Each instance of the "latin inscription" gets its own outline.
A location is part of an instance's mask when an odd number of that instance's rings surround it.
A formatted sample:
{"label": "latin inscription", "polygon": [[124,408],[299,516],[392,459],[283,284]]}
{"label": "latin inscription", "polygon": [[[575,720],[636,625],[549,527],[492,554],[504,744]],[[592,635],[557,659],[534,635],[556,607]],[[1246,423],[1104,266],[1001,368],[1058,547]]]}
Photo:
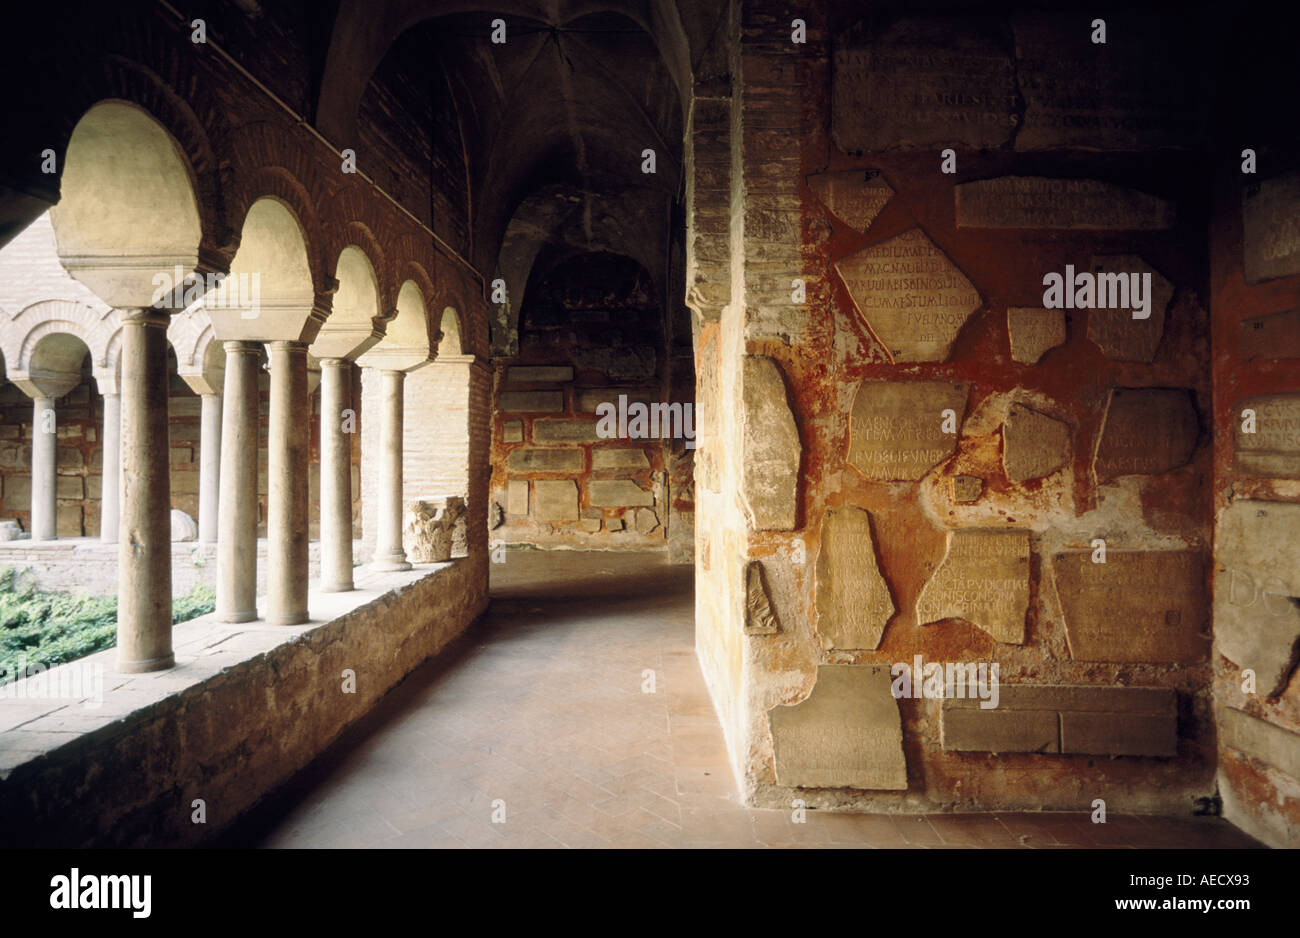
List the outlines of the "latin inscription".
{"label": "latin inscription", "polygon": [[[903,381],[866,381],[858,388],[850,421],[849,463],[868,479],[879,481],[920,479],[933,467],[955,453],[961,420],[964,416],[969,386],[947,382]],[[952,411],[951,428],[956,432],[945,432],[945,411]]]}
{"label": "latin inscription", "polygon": [[1162,230],[1174,226],[1175,214],[1172,203],[1142,192],[1096,180],[1009,176],[960,184],[955,187],[955,215],[958,228],[1022,228],[1124,230]]}
{"label": "latin inscription", "polygon": [[947,619],[962,619],[979,627],[1001,642],[1019,644],[1024,642],[1025,618],[1028,607],[1030,554],[1029,533],[1025,531],[1000,531],[957,530],[949,532],[945,558],[924,588],[917,602],[917,623],[923,625]]}
{"label": "latin inscription", "polygon": [[[1238,472],[1247,475],[1270,478],[1300,478],[1300,393],[1287,393],[1242,399],[1234,409],[1236,466]],[[1242,415],[1247,410],[1254,411],[1253,432],[1246,432],[1247,418]]]}

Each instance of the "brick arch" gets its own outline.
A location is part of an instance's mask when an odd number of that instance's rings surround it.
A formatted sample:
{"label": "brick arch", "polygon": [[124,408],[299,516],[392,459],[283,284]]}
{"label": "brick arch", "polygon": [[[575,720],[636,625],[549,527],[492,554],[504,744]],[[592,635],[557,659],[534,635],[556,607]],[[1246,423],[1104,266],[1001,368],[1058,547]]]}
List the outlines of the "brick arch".
{"label": "brick arch", "polygon": [[79,301],[67,299],[48,299],[31,304],[12,317],[0,313],[0,348],[10,377],[27,374],[30,368],[31,354],[40,340],[51,334],[70,334],[81,340],[91,355],[92,367],[98,369],[106,367],[110,361],[111,337],[118,327],[111,310],[104,314]]}
{"label": "brick arch", "polygon": [[333,294],[332,278],[328,276],[319,222],[311,192],[290,169],[279,165],[266,165],[243,174],[238,187],[232,188],[231,209],[238,221],[236,230],[242,234],[244,221],[253,205],[262,198],[273,198],[285,205],[297,220],[304,239],[312,284],[319,301],[328,309],[328,298]]}
{"label": "brick arch", "polygon": [[433,278],[422,264],[408,257],[396,266],[395,286],[393,290],[394,306],[402,285],[409,280],[415,283],[420,292],[425,308],[426,327],[428,331],[430,347],[435,348],[441,337],[437,319],[440,315],[441,306],[436,295],[436,286]]}
{"label": "brick arch", "polygon": [[370,224],[358,219],[345,222],[325,225],[323,234],[329,244],[328,252],[329,262],[328,273],[331,278],[336,279],[338,260],[344,249],[354,245],[365,255],[373,270],[378,284],[379,315],[387,319],[395,307],[396,299],[396,289],[392,287],[392,277],[390,273],[388,256]]}
{"label": "brick arch", "polygon": [[[102,68],[80,70],[69,88],[66,106],[57,108],[57,165],[61,181],[69,143],[76,125],[91,107],[107,101],[119,101],[138,107],[158,123],[173,139],[190,174],[200,222],[201,240],[198,253],[202,269],[226,271],[233,253],[233,234],[229,225],[219,160],[211,140],[227,133],[225,121],[203,92],[201,82],[186,80],[187,92],[193,96],[194,103],[177,93],[163,77],[142,63],[119,55],[106,55],[101,61]],[[172,63],[175,70],[185,69],[183,65]]]}

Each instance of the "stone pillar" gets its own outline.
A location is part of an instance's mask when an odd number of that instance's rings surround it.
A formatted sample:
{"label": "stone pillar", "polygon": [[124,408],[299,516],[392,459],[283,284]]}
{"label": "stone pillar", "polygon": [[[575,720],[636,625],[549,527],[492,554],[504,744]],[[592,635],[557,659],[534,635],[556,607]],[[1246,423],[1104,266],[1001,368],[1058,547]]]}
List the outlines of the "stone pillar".
{"label": "stone pillar", "polygon": [[222,401],[220,395],[214,394],[201,394],[200,463],[200,491],[198,529],[200,542],[208,544],[216,543],[218,539],[219,478],[221,461]]}
{"label": "stone pillar", "polygon": [[121,441],[121,425],[120,396],[115,393],[105,393],[103,400],[101,499],[101,519],[100,540],[105,543],[115,543],[119,541],[120,518]]}
{"label": "stone pillar", "polygon": [[30,524],[31,536],[34,541],[51,540],[57,538],[57,479],[56,472],[57,450],[57,433],[54,398],[36,395],[33,399],[33,410],[30,503]]}
{"label": "stone pillar", "polygon": [[117,633],[118,669],[129,674],[173,667],[169,460],[168,433],[167,314],[148,308],[121,311],[121,523]]}
{"label": "stone pillar", "polygon": [[403,383],[405,374],[399,371],[382,370],[381,381],[378,505],[376,540],[373,568],[382,571],[398,571],[411,569],[402,546],[403,432]]}
{"label": "stone pillar", "polygon": [[268,470],[269,492],[268,521],[268,599],[267,620],[270,624],[289,625],[305,622],[308,618],[308,487],[309,400],[307,389],[307,346],[302,342],[274,341],[269,343],[271,387]]}
{"label": "stone pillar", "polygon": [[222,418],[217,567],[216,612],[222,622],[245,622],[257,619],[256,593],[258,502],[258,427],[260,404],[257,378],[261,350],[256,343],[229,341],[224,343],[225,359]]}
{"label": "stone pillar", "polygon": [[353,590],[351,459],[350,436],[345,430],[343,412],[350,407],[351,364],[343,359],[322,359],[321,364],[321,443],[320,490],[321,589],[326,593]]}

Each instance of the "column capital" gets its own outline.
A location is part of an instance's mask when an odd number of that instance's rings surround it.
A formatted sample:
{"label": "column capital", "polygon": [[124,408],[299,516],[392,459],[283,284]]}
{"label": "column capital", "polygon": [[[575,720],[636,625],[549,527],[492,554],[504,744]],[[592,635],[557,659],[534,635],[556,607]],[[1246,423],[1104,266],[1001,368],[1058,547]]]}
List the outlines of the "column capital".
{"label": "column capital", "polygon": [[118,318],[123,325],[138,325],[166,330],[170,323],[171,317],[170,311],[153,307],[144,307],[142,308],[129,308],[117,310]]}
{"label": "column capital", "polygon": [[308,349],[308,344],[304,342],[295,340],[271,340],[264,343],[269,350],[284,352],[295,353],[300,352],[305,355]]}
{"label": "column capital", "polygon": [[328,368],[333,369],[343,368],[352,365],[351,361],[345,358],[324,358],[317,361],[323,371]]}
{"label": "column capital", "polygon": [[237,355],[242,354],[255,356],[260,355],[261,349],[259,343],[255,342],[239,340],[227,340],[222,343],[222,346],[227,355]]}

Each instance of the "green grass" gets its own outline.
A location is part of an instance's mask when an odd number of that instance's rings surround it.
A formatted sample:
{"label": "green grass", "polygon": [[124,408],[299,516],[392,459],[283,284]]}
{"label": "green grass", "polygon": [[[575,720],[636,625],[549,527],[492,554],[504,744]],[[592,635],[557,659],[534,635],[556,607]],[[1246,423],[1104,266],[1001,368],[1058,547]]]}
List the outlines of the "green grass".
{"label": "green grass", "polygon": [[[28,575],[10,568],[0,569],[0,685],[16,678],[15,672],[24,666],[41,665],[48,667],[68,662],[113,646],[116,638],[117,597],[95,597],[38,590]],[[200,584],[188,594],[173,600],[173,622],[178,623],[214,611],[215,599],[212,589]]]}

